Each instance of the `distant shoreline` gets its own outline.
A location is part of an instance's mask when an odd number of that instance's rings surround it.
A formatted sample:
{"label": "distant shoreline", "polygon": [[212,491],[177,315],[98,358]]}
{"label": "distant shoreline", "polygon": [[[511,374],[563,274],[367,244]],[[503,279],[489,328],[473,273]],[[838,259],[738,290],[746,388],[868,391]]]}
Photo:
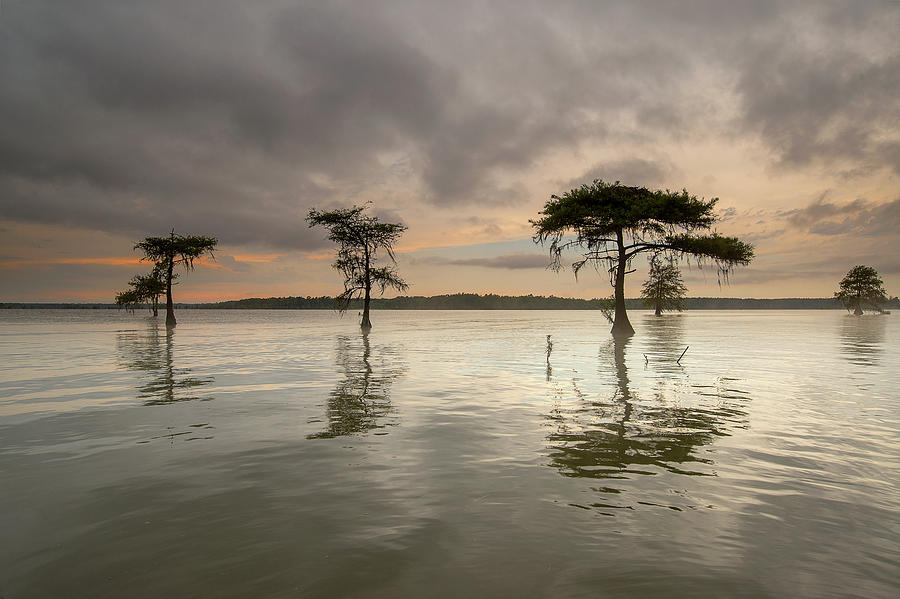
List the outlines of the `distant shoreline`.
{"label": "distant shoreline", "polygon": [[[598,310],[605,306],[605,301],[600,299],[585,299],[527,295],[523,296],[512,296],[468,294],[451,294],[435,296],[403,296],[395,298],[373,298],[371,308],[378,310]],[[840,301],[833,298],[722,298],[696,297],[683,300],[687,310],[845,310]],[[206,303],[175,303],[177,309],[221,309],[244,310],[251,309],[274,310],[334,310],[336,305],[335,297],[301,297],[256,298]],[[0,302],[0,309],[118,309],[115,303],[88,303]],[[631,310],[648,309],[639,298],[626,299],[626,307]],[[900,309],[900,300],[895,297],[884,305],[885,309]],[[348,310],[362,309],[361,299],[351,302]]]}

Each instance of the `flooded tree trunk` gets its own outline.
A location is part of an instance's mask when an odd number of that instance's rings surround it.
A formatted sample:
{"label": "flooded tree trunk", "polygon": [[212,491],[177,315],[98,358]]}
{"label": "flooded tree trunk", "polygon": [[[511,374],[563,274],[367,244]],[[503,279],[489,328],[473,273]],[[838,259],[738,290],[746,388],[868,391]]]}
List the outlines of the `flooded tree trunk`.
{"label": "flooded tree trunk", "polygon": [[370,319],[370,289],[367,285],[365,292],[363,313],[362,317],[361,328],[363,332],[367,332],[371,330],[372,326]]}
{"label": "flooded tree trunk", "polygon": [[365,252],[365,287],[364,306],[361,327],[362,331],[366,333],[370,331],[372,327],[370,319],[370,299],[371,283],[370,260],[370,256],[368,247],[367,245]]}
{"label": "flooded tree trunk", "polygon": [[166,306],[166,326],[169,328],[176,326],[177,322],[174,315],[174,311],[172,293],[172,283],[174,264],[174,260],[170,259],[167,266]]}
{"label": "flooded tree trunk", "polygon": [[660,306],[657,303],[655,310],[655,316],[659,317],[662,313]]}
{"label": "flooded tree trunk", "polygon": [[623,234],[620,229],[617,233],[617,240],[619,251],[618,265],[616,269],[615,294],[615,310],[614,321],[611,333],[615,336],[630,336],[634,334],[634,330],[628,318],[625,306],[624,289],[624,285],[627,263],[625,252]]}

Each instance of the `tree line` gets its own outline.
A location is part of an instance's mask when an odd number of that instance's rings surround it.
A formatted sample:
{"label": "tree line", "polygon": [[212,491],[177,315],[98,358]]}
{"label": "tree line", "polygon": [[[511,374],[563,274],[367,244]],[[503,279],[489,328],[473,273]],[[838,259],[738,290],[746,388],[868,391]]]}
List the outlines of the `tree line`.
{"label": "tree line", "polygon": [[[612,308],[612,301],[608,298],[585,299],[535,295],[511,296],[489,294],[460,293],[434,296],[400,296],[392,298],[371,298],[371,308],[381,310],[603,310]],[[681,301],[683,310],[832,310],[845,308],[841,300],[834,298],[770,298],[684,297]],[[212,303],[190,304],[193,309],[262,309],[307,310],[334,309],[338,298],[328,296],[310,297],[295,297],[250,298]],[[647,304],[641,298],[626,298],[626,308],[630,310],[645,308]],[[900,298],[895,297],[882,304],[886,308],[900,309]],[[363,300],[352,300],[347,310],[362,310]]]}
{"label": "tree line", "polygon": [[[380,310],[598,310],[613,306],[609,298],[582,299],[551,296],[509,296],[489,294],[459,293],[434,296],[400,296],[392,298],[372,298],[370,308]],[[839,298],[766,298],[684,297],[683,310],[839,310],[847,308]],[[193,303],[175,302],[174,308],[200,309],[333,310],[339,301],[333,296],[286,297],[253,298],[207,303]],[[114,303],[64,303],[0,302],[0,309],[114,309],[123,307]],[[647,307],[643,300],[638,298],[626,298],[626,309],[633,310]],[[885,309],[900,309],[900,298],[894,296],[880,306]],[[352,300],[347,311],[362,310],[362,300]],[[147,304],[139,304],[136,308],[152,308]]]}
{"label": "tree line", "polygon": [[[327,211],[309,210],[306,219],[309,227],[322,227],[337,246],[336,259],[332,266],[344,277],[344,290],[337,298],[339,311],[361,308],[361,330],[372,329],[370,313],[374,300],[381,308],[454,309],[601,309],[613,324],[611,334],[621,337],[635,334],[626,312],[634,304],[624,297],[625,276],[636,271],[632,263],[637,256],[649,253],[650,271],[641,293],[642,304],[652,307],[658,317],[664,310],[681,310],[688,306],[685,287],[676,263],[687,259],[715,266],[721,280],[727,281],[735,267],[747,265],[754,259],[755,247],[735,237],[723,236],[712,229],[720,219],[714,210],[719,198],[707,200],[689,194],[686,190],[674,192],[608,183],[598,179],[558,195],[552,195],[532,223],[534,242],[549,247],[550,268],[558,271],[568,266],[563,264],[564,253],[574,252],[579,256],[569,265],[576,278],[587,264],[608,275],[613,292],[611,299],[575,300],[555,297],[460,294],[422,298],[399,297],[388,300],[373,298],[373,291],[382,294],[390,288],[404,293],[409,286],[396,270],[395,245],[407,227],[400,223],[385,222],[366,212],[369,204]],[[175,326],[172,289],[178,278],[177,265],[189,272],[201,256],[215,257],[216,237],[177,234],[173,229],[168,237],[148,237],[134,245],[154,267],[149,274],[133,277],[129,289],[116,295],[116,304],[131,309],[148,303],[155,317],[161,294],[166,293],[166,326]],[[857,266],[843,279],[833,299],[858,315],[868,308],[881,311],[888,298],[881,279],[871,267]],[[270,298],[211,304],[216,307],[317,307],[324,298]]]}
{"label": "tree line", "polygon": [[[593,299],[566,298],[553,296],[511,296],[491,294],[458,293],[433,296],[400,296],[393,298],[372,298],[370,302],[371,307],[381,310],[516,310],[601,310],[608,309],[610,302],[607,298]],[[332,309],[340,298],[325,297],[251,298],[201,305],[205,308],[218,309]],[[364,308],[364,298],[349,301],[348,310],[360,310]]]}

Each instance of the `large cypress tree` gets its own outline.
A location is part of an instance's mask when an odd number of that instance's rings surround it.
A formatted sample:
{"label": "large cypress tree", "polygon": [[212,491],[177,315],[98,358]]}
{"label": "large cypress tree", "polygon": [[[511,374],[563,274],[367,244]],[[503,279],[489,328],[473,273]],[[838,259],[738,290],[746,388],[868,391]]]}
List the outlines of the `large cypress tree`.
{"label": "large cypress tree", "polygon": [[534,240],[538,243],[550,242],[549,249],[553,268],[560,270],[563,251],[577,248],[583,255],[571,265],[576,275],[588,262],[608,271],[615,294],[615,314],[612,335],[632,335],[634,330],[628,319],[625,307],[624,282],[633,258],[644,251],[672,257],[693,256],[700,263],[714,263],[726,279],[735,265],[747,265],[754,256],[753,246],[736,238],[708,232],[718,219],[714,211],[718,199],[704,200],[683,192],[658,191],[595,180],[592,184],[573,189],[560,196],[555,195],[546,203],[537,220],[530,221],[535,231]]}
{"label": "large cypress tree", "polygon": [[173,327],[177,324],[174,314],[172,291],[173,280],[176,276],[174,272],[175,266],[181,264],[187,272],[193,269],[195,259],[207,254],[211,257],[219,241],[214,237],[191,235],[178,235],[172,230],[168,237],[148,237],[135,245],[133,249],[141,249],[145,255],[141,259],[155,262],[155,268],[161,272],[166,285],[166,327]]}

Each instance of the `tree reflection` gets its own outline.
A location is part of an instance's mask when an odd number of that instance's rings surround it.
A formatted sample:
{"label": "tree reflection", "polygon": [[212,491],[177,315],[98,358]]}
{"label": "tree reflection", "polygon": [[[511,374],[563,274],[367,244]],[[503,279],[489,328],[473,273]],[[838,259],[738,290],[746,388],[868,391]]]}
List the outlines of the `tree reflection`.
{"label": "tree reflection", "polygon": [[156,321],[150,323],[145,331],[123,331],[118,334],[117,343],[123,367],[143,373],[141,384],[136,388],[139,398],[144,400],[144,405],[159,405],[200,399],[207,400],[212,398],[190,394],[191,390],[210,383],[215,379],[211,377],[190,377],[191,368],[175,368],[175,330],[171,328],[163,329],[162,335]]}
{"label": "tree reflection", "polygon": [[886,321],[883,315],[871,316],[843,318],[840,326],[841,346],[848,360],[853,363],[864,365],[872,365],[877,363],[884,348]]}
{"label": "tree reflection", "polygon": [[335,437],[363,433],[397,424],[389,418],[394,411],[390,401],[390,388],[394,380],[403,373],[403,368],[390,348],[377,347],[374,356],[368,333],[364,332],[358,339],[345,336],[337,337],[336,362],[344,377],[331,392],[326,407],[327,429],[308,436],[310,439]]}
{"label": "tree reflection", "polygon": [[646,334],[647,344],[647,359],[652,362],[655,368],[665,366],[674,372],[682,368],[675,361],[686,347],[683,339],[685,318],[681,315],[666,315],[662,317],[657,317],[651,314],[642,321],[642,333]]}
{"label": "tree reflection", "polygon": [[712,475],[711,460],[700,455],[698,449],[727,434],[729,424],[746,423],[747,416],[737,402],[730,400],[724,392],[710,400],[707,394],[694,394],[696,405],[672,405],[672,398],[658,395],[647,402],[636,396],[631,389],[626,357],[632,338],[615,338],[601,349],[601,362],[614,366],[615,390],[611,399],[589,400],[574,381],[576,399],[568,402],[569,408],[558,406],[551,416],[555,430],[548,437],[551,463],[563,476],[602,479],[628,478],[637,474],[656,474],[659,469],[683,475]]}

